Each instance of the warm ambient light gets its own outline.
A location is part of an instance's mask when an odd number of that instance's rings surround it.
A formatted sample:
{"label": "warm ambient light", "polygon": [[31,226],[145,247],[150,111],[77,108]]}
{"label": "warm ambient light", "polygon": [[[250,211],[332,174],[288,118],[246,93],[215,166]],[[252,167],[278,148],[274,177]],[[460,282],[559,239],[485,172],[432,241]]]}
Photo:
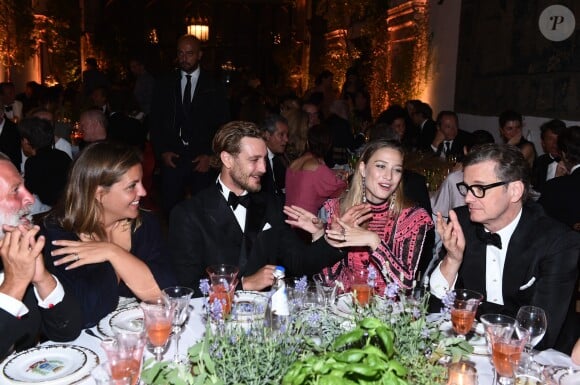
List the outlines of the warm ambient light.
{"label": "warm ambient light", "polygon": [[196,37],[202,42],[206,42],[209,38],[209,27],[207,21],[202,19],[195,19],[193,18],[189,21],[192,23],[187,26],[187,33]]}

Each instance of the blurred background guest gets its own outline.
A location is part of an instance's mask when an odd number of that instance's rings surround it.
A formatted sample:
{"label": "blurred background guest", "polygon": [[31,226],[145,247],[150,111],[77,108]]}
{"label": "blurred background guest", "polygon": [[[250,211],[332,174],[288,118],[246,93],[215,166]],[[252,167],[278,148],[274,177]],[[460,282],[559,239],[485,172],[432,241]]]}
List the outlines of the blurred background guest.
{"label": "blurred background guest", "polygon": [[338,197],[343,192],[346,187],[346,183],[345,178],[341,178],[332,170],[327,167],[324,161],[324,157],[330,149],[332,140],[330,130],[324,125],[318,125],[311,127],[308,131],[306,150],[299,158],[292,162],[286,171],[286,206],[295,205],[301,207],[312,213],[317,213],[326,199]]}
{"label": "blurred background guest", "polygon": [[533,143],[524,138],[522,133],[523,125],[523,118],[521,114],[512,110],[506,110],[499,115],[499,131],[504,143],[513,145],[519,148],[530,168],[532,168],[536,155],[536,151]]}
{"label": "blurred background guest", "polygon": [[536,158],[533,165],[532,183],[535,190],[541,192],[546,182],[549,180],[567,173],[566,168],[561,158],[561,152],[558,146],[558,138],[560,134],[566,127],[565,123],[557,118],[544,123],[540,126],[541,136],[541,144],[544,154]]}

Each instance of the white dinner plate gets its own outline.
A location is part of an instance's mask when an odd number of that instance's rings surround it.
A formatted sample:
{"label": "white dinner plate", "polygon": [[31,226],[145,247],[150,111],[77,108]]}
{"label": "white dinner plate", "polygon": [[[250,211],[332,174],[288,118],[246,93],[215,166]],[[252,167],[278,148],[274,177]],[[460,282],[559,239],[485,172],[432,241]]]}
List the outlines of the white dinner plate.
{"label": "white dinner plate", "polygon": [[263,319],[268,302],[268,295],[265,293],[254,291],[236,291],[234,297],[232,309],[232,320],[239,322],[248,322]]}
{"label": "white dinner plate", "polygon": [[[468,342],[474,349],[473,354],[480,355],[489,355],[487,344],[484,333],[484,329],[483,324],[475,321],[472,330],[474,332],[468,340]],[[440,329],[445,335],[450,336],[454,335],[453,329],[451,321],[445,321],[440,325]]]}
{"label": "white dinner plate", "polygon": [[120,297],[118,305],[116,309],[112,312],[104,317],[98,322],[97,327],[97,331],[101,334],[108,337],[114,337],[114,332],[110,325],[111,318],[120,312],[130,309],[137,308],[139,304],[135,298]]}
{"label": "white dinner plate", "polygon": [[571,368],[559,367],[553,367],[546,370],[546,374],[550,373],[550,378],[555,384],[562,385],[580,385],[580,370],[576,370]]}
{"label": "white dinner plate", "polygon": [[129,308],[115,312],[116,313],[110,317],[109,324],[110,328],[113,333],[118,330],[120,331],[139,332],[143,330],[144,326],[144,317],[142,309],[138,307]]}
{"label": "white dinner plate", "polygon": [[8,381],[12,384],[19,384],[68,385],[80,380],[89,375],[92,370],[98,365],[99,361],[98,356],[89,349],[72,345],[46,345],[36,347],[13,355],[7,358],[2,366],[2,372]]}

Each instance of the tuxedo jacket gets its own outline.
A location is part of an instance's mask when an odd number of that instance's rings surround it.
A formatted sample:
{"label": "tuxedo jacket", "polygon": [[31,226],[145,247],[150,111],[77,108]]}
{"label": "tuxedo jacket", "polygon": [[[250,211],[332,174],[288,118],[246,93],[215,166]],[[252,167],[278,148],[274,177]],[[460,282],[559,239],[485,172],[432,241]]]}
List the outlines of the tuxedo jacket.
{"label": "tuxedo jacket", "polygon": [[[578,261],[580,250],[580,235],[558,222],[547,216],[539,204],[532,203],[524,205],[521,218],[508,244],[502,247],[508,247],[503,271],[502,288],[504,306],[486,302],[486,297],[478,310],[479,314],[500,313],[515,317],[519,308],[524,305],[535,305],[545,310],[548,323],[547,332],[537,349],[555,348],[569,353],[579,334],[580,324],[572,306],[578,274]],[[459,270],[455,287],[474,290],[486,294],[486,244],[478,239],[476,233],[477,227],[482,225],[470,221],[467,205],[455,209],[465,237],[466,244],[462,264]]]}
{"label": "tuxedo jacket", "polygon": [[41,202],[50,206],[54,206],[61,197],[68,178],[68,173],[71,160],[65,152],[51,148],[38,149],[34,156],[27,159],[25,165],[25,186],[31,192],[38,195]]}
{"label": "tuxedo jacket", "polygon": [[[229,120],[229,109],[224,89],[220,83],[212,78],[207,72],[200,70],[200,72],[189,111],[184,111],[181,88],[181,71],[175,71],[167,76],[160,78],[156,84],[149,122],[150,126],[151,140],[155,151],[158,156],[164,152],[172,151],[183,156],[185,160],[204,154],[208,155],[212,154],[211,144],[214,134],[220,126]],[[187,147],[182,141],[182,137],[190,143]]]}
{"label": "tuxedo jacket", "polygon": [[22,160],[20,135],[16,124],[6,118],[4,121],[4,126],[0,135],[0,151],[7,155],[18,170],[20,170]]}
{"label": "tuxedo jacket", "polygon": [[544,154],[536,158],[534,162],[532,173],[532,183],[535,190],[541,193],[546,183],[546,176],[548,167],[552,162],[552,157],[548,154]]}
{"label": "tuxedo jacket", "polygon": [[307,246],[284,221],[285,217],[276,199],[272,194],[263,192],[249,194],[251,201],[246,214],[245,235],[242,231],[231,209],[217,186],[212,185],[188,200],[181,202],[172,210],[169,227],[169,241],[170,253],[179,285],[195,288],[199,288],[199,279],[206,277],[205,269],[211,265],[224,263],[238,266],[240,270],[239,277],[252,275],[266,264],[285,266],[287,276],[309,275],[319,272],[323,267],[330,266],[342,258],[343,254],[338,250],[332,247],[322,238]]}
{"label": "tuxedo jacket", "polygon": [[573,228],[580,232],[580,168],[577,168],[572,174],[558,177],[550,180],[545,183],[539,202],[544,208],[547,214]]}
{"label": "tuxedo jacket", "polygon": [[420,130],[417,146],[419,150],[424,151],[432,151],[431,146],[436,134],[437,129],[436,124],[432,119],[428,119]]}
{"label": "tuxedo jacket", "polygon": [[49,309],[40,308],[37,304],[37,300],[34,294],[32,286],[29,286],[22,301],[27,307],[29,312],[20,318],[15,317],[1,308],[0,311],[0,361],[8,354],[12,345],[17,352],[32,347],[37,343],[40,334],[52,341],[59,342],[71,341],[77,338],[81,330],[81,314],[80,307],[75,299],[65,291],[64,298],[60,303]]}
{"label": "tuxedo jacket", "polygon": [[[457,157],[458,160],[462,159],[464,154],[463,155],[463,150],[464,146],[469,144],[470,140],[471,134],[463,130],[459,129],[457,135],[453,141],[450,151],[449,155],[453,155]],[[444,141],[440,143],[437,149],[436,154],[438,157],[444,150]]]}

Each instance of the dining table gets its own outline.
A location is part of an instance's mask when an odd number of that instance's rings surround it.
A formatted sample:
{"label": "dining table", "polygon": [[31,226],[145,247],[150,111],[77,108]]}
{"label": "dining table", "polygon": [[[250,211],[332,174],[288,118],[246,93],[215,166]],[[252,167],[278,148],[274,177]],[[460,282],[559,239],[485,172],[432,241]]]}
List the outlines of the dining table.
{"label": "dining table", "polygon": [[[76,340],[63,344],[47,341],[34,349],[58,345],[63,347],[78,347],[93,352],[94,356],[76,377],[72,376],[70,382],[49,382],[57,385],[66,384],[91,385],[95,384],[95,380],[91,377],[91,372],[98,364],[106,361],[106,354],[101,346],[102,338],[112,337],[113,333],[109,321],[114,314],[130,308],[138,309],[135,302],[130,299],[121,299],[120,308],[103,319],[94,327],[83,330]],[[179,355],[186,356],[188,349],[203,337],[206,329],[204,298],[194,298],[190,300],[191,313],[181,333],[179,344]],[[493,385],[493,368],[488,354],[471,354],[468,359],[475,365],[479,385]],[[539,363],[574,367],[569,356],[551,349],[540,353],[535,356]],[[24,385],[32,382],[16,381],[7,377],[5,371],[6,367],[19,353],[13,353],[0,364],[0,384],[13,384]],[[168,343],[163,359],[169,361],[175,356],[175,349],[172,343]],[[146,347],[144,354],[144,360],[154,356]],[[580,369],[577,365],[575,369]]]}

